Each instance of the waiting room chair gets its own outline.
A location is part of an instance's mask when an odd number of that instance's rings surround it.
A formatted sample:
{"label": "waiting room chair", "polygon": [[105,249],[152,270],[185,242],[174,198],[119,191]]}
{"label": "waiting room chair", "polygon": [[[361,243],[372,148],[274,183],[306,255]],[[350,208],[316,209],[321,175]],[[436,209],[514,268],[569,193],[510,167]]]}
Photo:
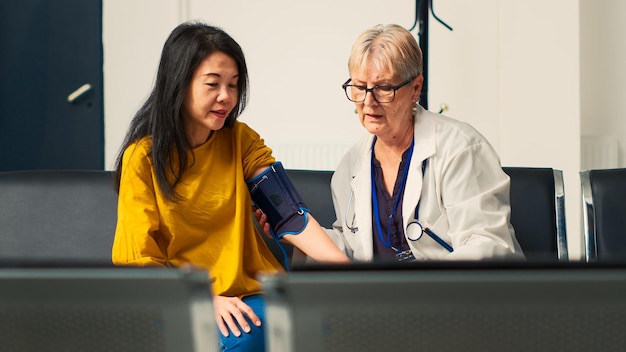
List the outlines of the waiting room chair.
{"label": "waiting room chair", "polygon": [[[511,221],[515,230],[516,236],[528,260],[541,260],[568,261],[568,255],[564,203],[564,187],[562,171],[549,168],[512,167],[502,167],[511,179]],[[313,215],[323,227],[330,228],[335,220],[335,215],[330,187],[330,183],[333,171],[295,170],[286,170],[295,187],[311,210]]]}
{"label": "waiting room chair", "polygon": [[565,201],[563,177],[562,171],[550,168],[518,167],[503,167],[504,172],[510,176],[511,182],[510,192],[511,214],[511,222],[514,228],[516,237],[525,255],[528,260],[555,261],[568,261],[568,253],[565,219]]}
{"label": "waiting room chair", "polygon": [[585,261],[626,261],[626,167],[617,169],[600,169],[580,171],[583,211],[584,251]]}
{"label": "waiting room chair", "polygon": [[117,218],[117,195],[115,191],[111,172],[96,170],[43,170],[39,171],[18,171],[0,172],[0,259],[4,261],[11,260],[44,261],[78,261],[92,263],[111,263],[111,250]]}
{"label": "waiting room chair", "polygon": [[301,170],[291,169],[286,170],[287,174],[305,203],[311,209],[312,214],[322,227],[331,229],[336,217],[332,200],[331,187],[331,179],[334,172],[323,170]]}

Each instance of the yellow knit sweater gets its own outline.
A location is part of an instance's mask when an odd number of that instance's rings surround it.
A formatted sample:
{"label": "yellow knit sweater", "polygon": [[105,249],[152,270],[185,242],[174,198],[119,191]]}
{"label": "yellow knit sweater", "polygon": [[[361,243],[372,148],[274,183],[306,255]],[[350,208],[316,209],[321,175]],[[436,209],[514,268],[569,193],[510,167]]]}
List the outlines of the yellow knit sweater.
{"label": "yellow knit sweater", "polygon": [[151,138],[145,138],[127,148],[124,152],[118,206],[118,219],[112,251],[113,263],[121,265],[151,265],[179,267],[186,264],[208,269],[213,282],[213,292],[218,295],[243,297],[261,292],[260,284],[256,279],[257,273],[282,271],[282,268],[254,227],[250,196],[245,180],[251,178],[256,169],[276,162],[269,149],[258,134],[244,123],[237,121],[234,127],[215,131],[207,142],[190,152],[190,166],[176,190],[183,200],[170,202],[163,196],[157,185],[151,156]]}

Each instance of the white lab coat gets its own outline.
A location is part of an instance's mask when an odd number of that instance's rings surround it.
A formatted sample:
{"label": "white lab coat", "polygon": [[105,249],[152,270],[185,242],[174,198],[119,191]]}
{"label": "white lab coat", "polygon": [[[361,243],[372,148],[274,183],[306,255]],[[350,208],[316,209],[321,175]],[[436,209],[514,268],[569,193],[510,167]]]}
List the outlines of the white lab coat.
{"label": "white lab coat", "polygon": [[[419,222],[430,229],[455,249],[450,252],[426,235],[415,241],[407,240],[414,255],[418,260],[473,260],[510,257],[515,258],[524,258],[511,226],[509,198],[510,179],[502,170],[498,155],[486,139],[470,125],[439,114],[432,113],[418,106],[414,124],[414,149],[404,193],[402,212],[404,230],[414,219],[416,206],[421,199],[419,211]],[[371,261],[373,257],[373,246],[371,176],[371,152],[373,136],[368,136],[348,150],[336,170],[331,181],[333,200],[337,218],[332,229],[327,230],[330,237],[352,259],[358,261]],[[422,177],[422,162],[427,159],[426,173]]]}

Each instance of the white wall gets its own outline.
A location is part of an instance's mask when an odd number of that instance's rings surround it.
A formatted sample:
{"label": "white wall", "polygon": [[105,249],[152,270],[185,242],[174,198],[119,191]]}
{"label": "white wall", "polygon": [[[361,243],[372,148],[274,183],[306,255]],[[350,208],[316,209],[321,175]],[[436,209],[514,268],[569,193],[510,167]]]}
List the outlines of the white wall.
{"label": "white wall", "polygon": [[580,36],[581,48],[581,127],[583,135],[612,137],[617,139],[619,144],[618,167],[626,167],[626,100],[623,95],[626,90],[626,70],[624,66],[626,59],[626,42],[623,37],[626,32],[626,23],[623,19],[626,12],[626,1],[620,0],[580,0],[581,24]]}
{"label": "white wall", "polygon": [[433,4],[435,12],[439,18],[453,28],[452,32],[430,16],[429,69],[429,109],[437,112],[442,103],[448,106],[447,115],[463,120],[473,125],[490,141],[497,150],[501,150],[498,95],[498,64],[499,60],[498,49],[498,0],[475,0],[471,1],[449,0],[435,0]]}
{"label": "white wall", "polygon": [[[414,19],[414,6],[412,0],[388,0],[382,11],[370,11],[367,7],[377,3],[358,0],[299,2],[280,0],[259,1],[137,0],[126,2],[119,0],[103,0],[103,31],[105,50],[105,92],[106,166],[111,168],[129,120],[148,93],[157,68],[160,51],[167,36],[180,20],[197,19],[222,27],[237,40],[244,50],[249,68],[251,94],[249,106],[240,119],[252,125],[266,140],[267,144],[273,147],[319,144],[337,145],[340,152],[335,159],[364,132],[353,112],[355,106],[347,100],[340,86],[347,78],[347,57],[352,43],[360,31],[377,22],[396,22],[411,26]],[[294,159],[289,165],[303,168],[307,165]]]}
{"label": "white wall", "polygon": [[131,1],[115,0],[103,0],[104,88],[105,142],[105,169],[111,169],[124,137],[128,124],[136,111],[150,92],[158,65],[162,46],[170,32],[180,21],[183,17],[178,1],[166,0],[135,0]]}
{"label": "white wall", "polygon": [[[249,107],[241,118],[260,132],[288,167],[306,167],[306,160],[289,159],[285,147],[304,145],[334,146],[331,150],[340,151],[364,133],[340,87],[347,77],[347,59],[352,42],[361,31],[374,24],[395,22],[410,29],[414,19],[414,0],[386,0],[383,7],[379,1],[359,0],[300,2],[285,0],[248,1],[164,0],[104,0],[106,163],[111,167],[130,119],[148,93],[152,83],[162,45],[170,31],[180,20],[199,19],[224,28],[242,45],[248,61],[251,85],[251,98]],[[436,14],[454,28],[451,32],[430,18],[430,110],[438,111],[440,102],[449,105],[448,115],[471,123],[490,140],[507,166],[547,166],[562,169],[565,173],[567,222],[572,258],[580,256],[580,200],[578,172],[580,164],[580,38],[579,0],[539,0],[517,1],[495,0],[435,0]],[[592,0],[580,0],[587,6],[591,6]]]}

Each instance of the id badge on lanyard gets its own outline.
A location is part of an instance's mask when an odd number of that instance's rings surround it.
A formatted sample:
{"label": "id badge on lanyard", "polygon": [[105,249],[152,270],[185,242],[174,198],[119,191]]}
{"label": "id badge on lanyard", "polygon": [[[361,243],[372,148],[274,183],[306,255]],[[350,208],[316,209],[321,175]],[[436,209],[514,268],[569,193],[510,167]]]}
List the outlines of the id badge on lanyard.
{"label": "id badge on lanyard", "polygon": [[397,251],[395,255],[398,262],[407,262],[416,261],[415,257],[410,249],[403,251]]}

